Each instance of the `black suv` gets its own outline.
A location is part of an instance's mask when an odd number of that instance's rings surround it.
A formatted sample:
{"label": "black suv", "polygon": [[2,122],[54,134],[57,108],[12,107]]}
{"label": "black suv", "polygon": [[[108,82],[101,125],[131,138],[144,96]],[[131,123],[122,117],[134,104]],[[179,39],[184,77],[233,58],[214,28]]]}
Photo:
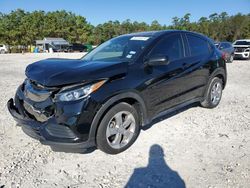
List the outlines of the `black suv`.
{"label": "black suv", "polygon": [[200,34],[184,31],[160,31],[158,32],[148,32],[123,35],[107,41],[80,59],[47,59],[29,65],[26,69],[27,78],[17,90],[15,98],[8,101],[8,109],[17,122],[29,136],[40,140],[42,144],[50,145],[53,150],[69,152],[86,152],[86,148],[98,148],[109,154],[117,154],[131,146],[138,136],[141,127],[149,124],[155,118],[194,102],[200,102],[203,107],[212,108],[216,107],[221,99],[222,91],[226,84],[227,77],[225,60],[220,52],[214,45],[212,40]]}
{"label": "black suv", "polygon": [[85,45],[76,43],[74,43],[72,44],[65,49],[64,52],[82,52],[87,51],[87,47]]}

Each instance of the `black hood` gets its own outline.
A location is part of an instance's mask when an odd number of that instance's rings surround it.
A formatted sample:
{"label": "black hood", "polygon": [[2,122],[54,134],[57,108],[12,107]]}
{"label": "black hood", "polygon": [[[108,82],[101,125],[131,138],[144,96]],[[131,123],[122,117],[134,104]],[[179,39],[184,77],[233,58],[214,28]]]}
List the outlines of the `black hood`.
{"label": "black hood", "polygon": [[127,72],[127,62],[117,62],[95,61],[87,61],[72,59],[45,59],[47,60],[42,60],[31,64],[27,66],[25,73],[27,78],[37,82],[42,85],[47,86],[57,86],[71,84],[78,83],[89,80],[93,80],[103,78],[109,78],[113,76],[119,75]]}

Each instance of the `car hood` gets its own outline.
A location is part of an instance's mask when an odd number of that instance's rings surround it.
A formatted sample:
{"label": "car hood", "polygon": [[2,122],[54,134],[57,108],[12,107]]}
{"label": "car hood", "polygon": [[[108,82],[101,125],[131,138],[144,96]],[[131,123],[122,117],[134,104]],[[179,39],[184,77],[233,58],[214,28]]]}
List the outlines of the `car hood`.
{"label": "car hood", "polygon": [[249,48],[250,46],[250,45],[233,45],[233,47],[238,47]]}
{"label": "car hood", "polygon": [[109,78],[113,76],[120,75],[127,72],[127,66],[128,66],[126,62],[121,62],[91,61],[85,61],[78,59],[45,59],[47,60],[42,60],[31,64],[27,66],[25,73],[28,79],[35,81],[44,86],[56,86],[72,84],[87,81],[104,78]]}

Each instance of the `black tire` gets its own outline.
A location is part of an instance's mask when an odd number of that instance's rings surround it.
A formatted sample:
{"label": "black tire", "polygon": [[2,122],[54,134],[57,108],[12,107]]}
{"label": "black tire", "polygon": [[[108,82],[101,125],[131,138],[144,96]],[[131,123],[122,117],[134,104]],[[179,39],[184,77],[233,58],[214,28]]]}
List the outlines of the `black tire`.
{"label": "black tire", "polygon": [[[97,148],[104,152],[108,154],[117,154],[126,150],[127,149],[134,143],[138,136],[140,132],[140,123],[138,114],[137,109],[127,103],[123,102],[112,107],[106,114],[101,121],[101,122],[98,129],[96,138]],[[133,131],[134,131],[130,140],[127,144],[120,148],[115,148],[111,147],[110,142],[108,142],[108,139],[106,134],[107,132],[108,126],[110,126],[110,122],[116,114],[117,115],[120,111],[120,113],[124,111],[128,112],[134,117],[135,123],[132,125],[135,125]]]}
{"label": "black tire", "polygon": [[[215,108],[220,102],[222,95],[223,83],[221,79],[217,77],[214,77],[210,82],[207,90],[204,96],[204,100],[201,102],[201,106],[205,108]],[[221,86],[221,91],[219,99],[216,100],[216,102],[212,100],[212,92],[213,88],[215,85],[216,84],[217,84]]]}

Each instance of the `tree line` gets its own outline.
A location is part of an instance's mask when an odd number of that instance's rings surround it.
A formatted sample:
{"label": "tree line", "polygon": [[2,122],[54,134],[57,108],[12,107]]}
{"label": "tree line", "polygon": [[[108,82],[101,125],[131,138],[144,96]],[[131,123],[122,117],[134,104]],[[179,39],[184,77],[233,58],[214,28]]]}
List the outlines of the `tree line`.
{"label": "tree line", "polygon": [[132,21],[128,19],[122,22],[116,21],[110,21],[94,26],[87,21],[85,17],[64,10],[51,12],[39,11],[28,12],[18,9],[7,14],[0,13],[0,42],[12,46],[26,46],[35,44],[35,40],[42,39],[45,37],[61,37],[72,43],[87,43],[97,45],[113,37],[123,34],[135,32],[155,30],[161,30],[174,29],[194,31],[204,34],[216,41],[233,41],[242,38],[250,38],[250,14],[238,14],[230,16],[225,12],[212,14],[207,17],[201,17],[198,21],[190,22],[191,14],[186,14],[181,18],[173,16],[171,25],[162,25],[156,20],[149,24],[142,22]]}

